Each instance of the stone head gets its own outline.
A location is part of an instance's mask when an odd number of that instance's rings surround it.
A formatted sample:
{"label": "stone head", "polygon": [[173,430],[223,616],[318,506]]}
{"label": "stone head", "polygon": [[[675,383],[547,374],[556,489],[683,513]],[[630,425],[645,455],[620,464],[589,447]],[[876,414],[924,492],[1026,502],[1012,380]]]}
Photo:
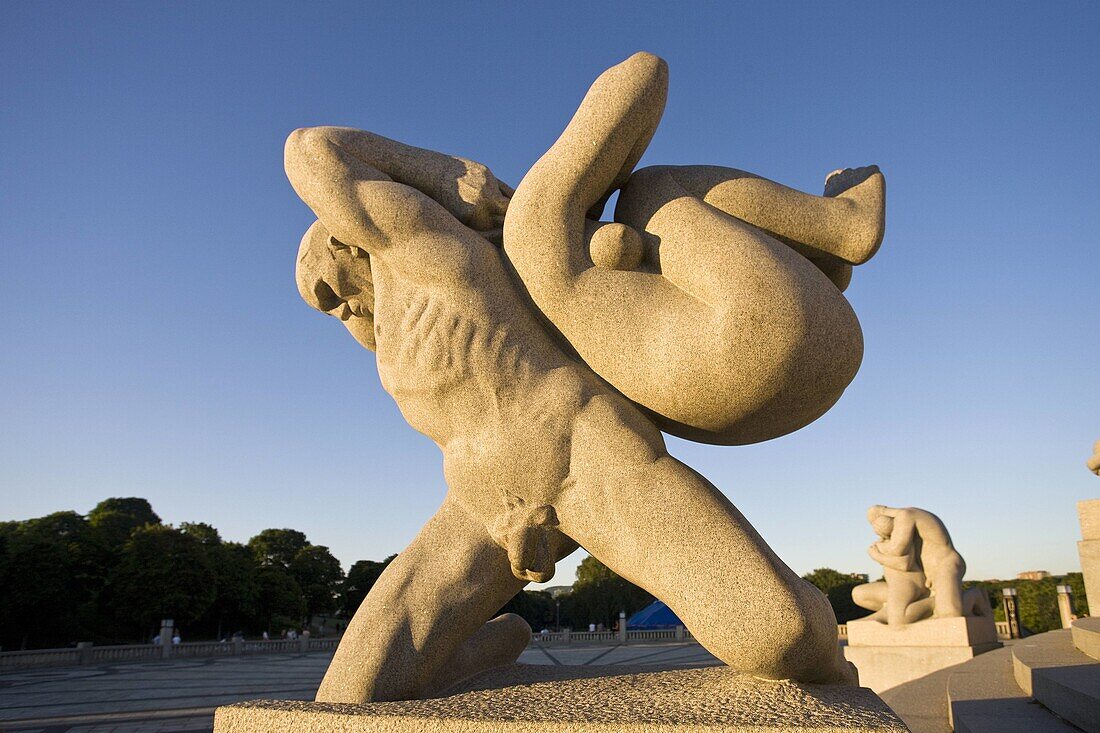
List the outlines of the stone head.
{"label": "stone head", "polygon": [[364,250],[344,244],[331,236],[318,220],[307,231],[301,240],[296,267],[296,280],[301,297],[312,307],[339,319],[365,347],[374,350],[373,325],[374,287],[369,256]]}
{"label": "stone head", "polygon": [[885,505],[874,505],[867,510],[867,518],[873,529],[880,537],[885,538],[889,537],[893,529],[893,519],[885,514]]}

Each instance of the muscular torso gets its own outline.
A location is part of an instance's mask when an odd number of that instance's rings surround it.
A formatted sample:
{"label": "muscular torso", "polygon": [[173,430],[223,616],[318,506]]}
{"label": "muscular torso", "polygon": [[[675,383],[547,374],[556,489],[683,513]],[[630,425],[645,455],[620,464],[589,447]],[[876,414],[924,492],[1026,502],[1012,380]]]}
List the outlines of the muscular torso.
{"label": "muscular torso", "polygon": [[467,501],[498,503],[506,493],[532,502],[552,504],[569,472],[570,437],[574,421],[593,395],[609,393],[585,366],[567,357],[548,335],[517,291],[495,247],[470,241],[470,251],[457,257],[443,256],[427,262],[408,253],[430,252],[430,242],[419,248],[415,242],[404,250],[372,257],[375,292],[375,333],[379,374],[385,389],[392,395],[410,425],[432,438],[444,452],[447,483]]}

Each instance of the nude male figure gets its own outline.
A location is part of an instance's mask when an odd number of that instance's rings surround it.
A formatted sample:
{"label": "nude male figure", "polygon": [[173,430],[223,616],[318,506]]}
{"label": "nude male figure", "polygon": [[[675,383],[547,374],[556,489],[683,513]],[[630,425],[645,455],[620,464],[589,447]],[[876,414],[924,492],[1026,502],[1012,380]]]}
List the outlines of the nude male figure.
{"label": "nude male figure", "polygon": [[[298,266],[298,285],[307,302],[340,319],[358,341],[376,352],[380,379],[410,424],[440,445],[449,492],[440,510],[385,572],[353,618],[318,693],[318,700],[348,702],[413,698],[440,689],[462,669],[473,670],[468,639],[477,635],[517,654],[526,640],[509,618],[485,622],[530,580],[547,580],[556,561],[580,544],[612,569],[666,601],[711,652],[738,670],[768,678],[823,682],[852,681],[836,645],[835,618],[825,597],[786,567],[721,491],[668,454],[661,433],[637,406],[609,387],[547,330],[497,247],[511,191],[483,166],[346,128],[312,128],[293,132],[286,145],[286,169],[296,191],[320,218],[303,239]],[[607,115],[626,114],[667,85],[667,68],[658,58],[641,53],[600,76],[623,106],[609,105]],[[604,170],[589,187],[608,191],[621,172]]]}

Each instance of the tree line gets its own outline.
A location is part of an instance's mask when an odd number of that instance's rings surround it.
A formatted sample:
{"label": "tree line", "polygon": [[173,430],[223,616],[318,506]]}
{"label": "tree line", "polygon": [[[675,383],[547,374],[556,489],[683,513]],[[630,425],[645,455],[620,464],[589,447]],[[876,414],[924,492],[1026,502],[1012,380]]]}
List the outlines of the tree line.
{"label": "tree line", "polygon": [[[1002,600],[1002,589],[1007,587],[1016,588],[1018,595],[1018,605],[1023,626],[1029,633],[1039,633],[1061,628],[1061,621],[1057,603],[1057,585],[1069,585],[1072,589],[1078,616],[1085,616],[1088,608],[1082,573],[1069,573],[1037,580],[998,580],[964,581],[963,588],[980,587],[987,593],[997,621],[1005,621]],[[866,580],[857,574],[843,573],[830,568],[819,568],[803,577],[821,590],[828,597],[840,624],[868,615],[870,612],[855,605],[850,598],[852,589]]]}
{"label": "tree line", "polygon": [[[310,543],[304,533],[291,529],[265,529],[244,544],[225,540],[211,524],[187,521],[176,527],[164,523],[145,498],[130,497],[105,499],[85,515],[68,510],[29,520],[0,522],[0,649],[11,650],[70,646],[81,640],[104,644],[148,642],[163,619],[172,618],[188,640],[217,639],[239,632],[252,636],[300,627],[319,616],[350,619],[395,554],[380,561],[359,560],[346,573],[327,547]],[[611,627],[621,610],[630,614],[651,602],[653,598],[590,557],[582,561],[574,588],[556,600],[547,592],[522,591],[501,610],[519,613],[536,629],[559,625],[586,628],[590,622]]]}
{"label": "tree line", "polygon": [[[265,529],[245,543],[226,541],[207,523],[164,524],[146,499],[133,497],[104,499],[85,516],[69,510],[29,520],[0,522],[0,648],[7,650],[67,646],[86,639],[99,644],[148,642],[163,618],[171,618],[192,640],[221,638],[237,632],[255,636],[303,626],[316,617],[350,618],[395,554],[380,561],[359,560],[346,573],[327,547],[310,543],[304,533],[291,529]],[[537,631],[544,628],[586,629],[592,623],[612,629],[623,611],[628,617],[655,599],[590,556],[580,563],[575,584],[556,595],[543,591],[522,591],[500,610],[518,613]],[[1087,607],[1081,573],[1036,581],[985,581],[965,584],[984,586],[1001,620],[1000,589],[1008,585],[1017,588],[1024,626],[1035,633],[1059,627],[1055,585],[1071,584],[1081,613]],[[841,624],[868,613],[851,603],[851,589],[864,580],[860,577],[821,567],[804,577],[826,593]]]}
{"label": "tree line", "polygon": [[353,613],[389,560],[356,562],[346,575],[327,547],[311,544],[303,533],[292,529],[266,529],[244,544],[223,540],[214,526],[204,523],[181,523],[177,528],[163,523],[146,499],[113,497],[101,502],[86,515],[68,510],[25,521],[0,522],[0,648],[7,650],[64,646],[88,639],[99,644],[148,642],[163,618],[172,618],[189,639],[220,638],[238,632],[255,635],[299,627],[316,614],[341,616]]}

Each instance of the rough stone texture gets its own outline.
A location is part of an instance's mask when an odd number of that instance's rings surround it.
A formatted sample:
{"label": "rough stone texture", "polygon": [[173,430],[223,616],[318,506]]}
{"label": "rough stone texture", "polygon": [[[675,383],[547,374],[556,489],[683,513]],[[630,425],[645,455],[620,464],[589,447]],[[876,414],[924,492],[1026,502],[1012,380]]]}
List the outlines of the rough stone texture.
{"label": "rough stone texture", "polygon": [[1059,716],[1090,733],[1100,733],[1100,664],[1074,647],[1070,630],[1064,629],[1025,638],[1012,646],[1014,677],[1022,690]]}
{"label": "rough stone texture", "polygon": [[[880,245],[884,220],[884,181],[875,167],[839,171],[828,178],[825,196],[810,196],[731,168],[701,167],[631,171],[656,129],[666,98],[668,70],[662,59],[640,52],[598,77],[566,131],[514,192],[475,161],[413,147],[363,131],[332,127],[297,130],[286,142],[286,171],[296,191],[318,217],[302,239],[297,270],[298,289],[310,305],[339,319],[359,343],[377,353],[378,374],[411,426],[433,439],[442,450],[449,492],[440,510],[380,577],[348,628],[317,696],[328,703],[414,699],[518,654],[526,638],[512,618],[487,627],[490,616],[528,582],[549,580],[556,561],[581,545],[613,570],[667,602],[709,651],[737,670],[768,678],[820,682],[851,681],[852,672],[837,650],[835,616],[823,595],[787,568],[721,491],[669,455],[658,426],[698,440],[731,444],[764,439],[801,427],[827,410],[854,375],[863,351],[858,324],[842,292],[852,264],[867,260]],[[613,190],[624,185],[615,224],[586,219]]]}
{"label": "rough stone texture", "polygon": [[847,625],[849,646],[880,646],[931,647],[971,646],[997,643],[998,639],[995,626],[986,617],[957,617],[953,618],[935,618],[901,626],[891,626],[867,619],[850,620]]}
{"label": "rough stone texture", "polygon": [[1083,540],[1100,540],[1100,499],[1092,499],[1077,502],[1077,508],[1081,529],[1081,535]]}
{"label": "rough stone texture", "polygon": [[772,731],[825,733],[834,731],[899,732],[908,729],[870,690],[852,687],[803,685],[754,679],[725,668],[655,672],[619,667],[562,668],[517,666],[490,671],[446,697],[414,701],[372,703],[363,705],[260,701],[219,708],[215,721],[215,733],[459,733],[530,733],[546,731],[577,733],[646,733],[657,730],[671,731],[756,732]]}
{"label": "rough stone texture", "polygon": [[1077,543],[1089,609],[1090,616],[1100,616],[1100,499],[1078,501],[1077,506],[1083,539]]}
{"label": "rough stone texture", "polygon": [[965,662],[980,654],[999,648],[1002,644],[996,642],[970,646],[889,646],[845,647],[845,657],[859,669],[860,684],[878,693],[886,692],[898,686],[940,670]]}
{"label": "rough stone texture", "polygon": [[1030,700],[1019,687],[1014,679],[1011,648],[1003,648],[983,655],[954,669],[948,679],[947,692],[949,719],[955,733],[1074,733],[1077,729],[1061,721],[1041,706]]}
{"label": "rough stone texture", "polygon": [[1095,660],[1100,661],[1100,617],[1087,617],[1074,620],[1071,627],[1074,646],[1082,652]]}
{"label": "rough stone texture", "polygon": [[903,721],[909,728],[912,733],[952,733],[948,717],[946,692],[950,675],[961,666],[951,666],[891,688],[879,694],[881,698]]}

